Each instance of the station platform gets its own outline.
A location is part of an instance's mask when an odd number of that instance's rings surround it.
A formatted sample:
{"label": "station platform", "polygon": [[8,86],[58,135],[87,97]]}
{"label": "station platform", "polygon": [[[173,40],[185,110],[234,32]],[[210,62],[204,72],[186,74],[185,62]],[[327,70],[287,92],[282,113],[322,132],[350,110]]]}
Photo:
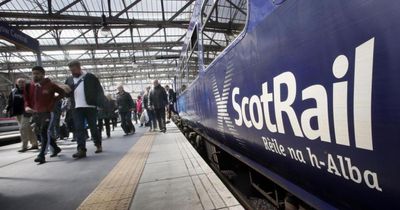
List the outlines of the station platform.
{"label": "station platform", "polygon": [[112,133],[112,138],[103,140],[104,153],[94,154],[93,142],[88,142],[88,157],[80,160],[74,160],[71,156],[75,151],[76,143],[69,141],[58,141],[63,150],[58,157],[50,158],[46,157],[47,163],[38,166],[33,160],[37,153],[33,150],[18,155],[19,144],[0,147],[0,203],[1,209],[42,209],[106,209],[126,210],[181,209],[223,209],[238,210],[243,208],[221,181],[189,143],[174,124],[170,122],[167,126],[167,133],[148,132],[148,128],[137,128],[136,134],[129,136],[123,136],[122,130],[118,129]]}

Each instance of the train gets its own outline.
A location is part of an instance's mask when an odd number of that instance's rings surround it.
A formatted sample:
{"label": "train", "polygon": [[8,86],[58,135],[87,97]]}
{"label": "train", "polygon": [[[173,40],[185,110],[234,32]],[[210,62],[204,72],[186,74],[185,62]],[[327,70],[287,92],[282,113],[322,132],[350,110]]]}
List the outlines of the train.
{"label": "train", "polygon": [[[194,132],[196,146],[203,146],[210,160],[221,169],[229,169],[231,161],[237,161],[249,169],[252,186],[261,192],[280,209],[283,201],[277,197],[282,191],[294,197],[307,207],[313,209],[399,209],[397,202],[400,198],[400,167],[397,154],[400,144],[400,18],[400,2],[385,0],[338,0],[332,1],[286,0],[196,0],[192,16],[182,50],[174,81],[178,94],[176,107],[178,113],[177,124],[185,131]],[[279,192],[274,195],[264,185],[267,180],[275,184]]]}

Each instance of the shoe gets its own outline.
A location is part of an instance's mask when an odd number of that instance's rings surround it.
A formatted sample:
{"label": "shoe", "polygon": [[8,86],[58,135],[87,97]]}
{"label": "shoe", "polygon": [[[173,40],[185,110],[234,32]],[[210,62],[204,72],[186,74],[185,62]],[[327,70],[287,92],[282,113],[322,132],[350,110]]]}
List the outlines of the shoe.
{"label": "shoe", "polygon": [[34,159],[34,162],[39,162],[37,163],[42,164],[46,162],[44,157],[38,156]]}
{"label": "shoe", "polygon": [[54,153],[49,156],[51,157],[55,157],[62,151],[61,148],[59,148],[59,147],[55,149]]}
{"label": "shoe", "polygon": [[97,149],[96,149],[95,153],[101,153],[102,151],[102,146],[96,146]]}
{"label": "shoe", "polygon": [[20,153],[23,153],[29,150],[25,148],[17,151]]}
{"label": "shoe", "polygon": [[130,135],[130,133],[126,133],[122,136],[126,136]]}
{"label": "shoe", "polygon": [[82,150],[79,150],[74,154],[71,156],[76,159],[85,158],[86,156],[86,151]]}
{"label": "shoe", "polygon": [[151,128],[150,127],[149,132],[152,132],[154,130]]}
{"label": "shoe", "polygon": [[37,146],[32,146],[26,150],[36,150],[40,148]]}

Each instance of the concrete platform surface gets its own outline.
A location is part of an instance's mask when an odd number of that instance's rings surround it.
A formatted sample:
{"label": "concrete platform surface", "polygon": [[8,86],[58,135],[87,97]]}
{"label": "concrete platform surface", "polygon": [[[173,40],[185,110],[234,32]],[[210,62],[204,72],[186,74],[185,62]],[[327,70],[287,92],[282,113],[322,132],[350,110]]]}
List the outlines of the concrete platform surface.
{"label": "concrete platform surface", "polygon": [[225,209],[238,210],[243,208],[235,198],[211,169],[189,143],[175,125],[171,123],[167,127],[167,134],[159,133],[155,138],[142,175],[131,205],[130,210],[155,210],[159,209],[168,210],[182,210]]}
{"label": "concrete platform surface", "polygon": [[153,132],[147,132],[148,128],[137,128],[137,134],[130,136],[122,136],[123,132],[119,129],[112,133],[112,138],[103,140],[104,153],[94,154],[93,142],[88,142],[88,157],[80,160],[75,160],[71,157],[76,149],[76,143],[69,141],[60,141],[59,144],[63,150],[58,157],[51,158],[47,156],[47,163],[39,165],[32,161],[37,156],[37,151],[30,151],[21,154],[16,152],[20,148],[20,144],[16,144],[0,147],[0,210],[45,210],[62,209],[97,210],[101,209],[108,210],[112,209],[117,210],[188,210],[221,209],[237,210],[244,209],[173,123],[167,125],[167,133]]}
{"label": "concrete platform surface", "polygon": [[88,157],[80,160],[73,160],[72,155],[76,149],[76,143],[68,141],[58,141],[59,145],[63,150],[58,157],[50,158],[46,156],[47,163],[39,165],[33,161],[37,154],[37,151],[29,151],[25,153],[18,153],[21,143],[0,147],[0,210],[33,210],[76,209],[82,202],[96,187],[115,165],[137,141],[148,128],[138,128],[137,126],[137,133],[131,136],[124,137],[120,127],[116,128],[110,139],[104,139],[103,144],[104,153],[94,154],[94,149],[93,142],[87,141],[88,153]]}

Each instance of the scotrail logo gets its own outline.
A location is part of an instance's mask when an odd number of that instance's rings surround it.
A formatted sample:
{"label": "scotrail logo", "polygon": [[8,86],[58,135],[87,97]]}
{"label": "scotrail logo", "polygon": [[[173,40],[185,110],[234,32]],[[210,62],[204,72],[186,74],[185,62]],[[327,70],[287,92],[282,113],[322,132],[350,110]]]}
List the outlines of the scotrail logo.
{"label": "scotrail logo", "polygon": [[222,95],[218,88],[216,79],[214,75],[211,77],[212,83],[213,93],[216,101],[217,107],[217,115],[218,129],[222,134],[226,133],[224,131],[224,124],[226,124],[226,127],[229,133],[233,135],[240,145],[244,147],[244,142],[236,137],[238,137],[238,133],[235,128],[229,115],[227,108],[229,96],[229,93],[231,89],[231,85],[233,74],[233,64],[229,63],[226,70],[223,87],[222,91]]}
{"label": "scotrail logo", "polygon": [[[225,123],[229,132],[238,137],[238,134],[229,115],[227,107],[229,98],[231,99],[232,107],[237,117],[234,120],[235,125],[239,127],[244,126],[274,133],[286,134],[289,129],[295,136],[312,140],[319,139],[323,142],[332,143],[349,147],[354,146],[358,148],[373,151],[371,109],[374,43],[375,39],[373,38],[355,48],[354,73],[354,80],[347,80],[346,75],[349,70],[349,61],[346,55],[337,56],[332,65],[332,87],[326,87],[322,84],[314,84],[299,91],[295,75],[290,71],[286,71],[272,78],[272,81],[266,81],[262,84],[260,94],[248,96],[241,95],[240,87],[231,87],[233,72],[233,64],[229,64],[226,72],[222,95],[218,90],[216,79],[212,77],[213,90],[218,109],[218,128],[223,131]],[[300,110],[292,104],[310,100],[315,101],[315,106],[304,110]],[[348,98],[348,82],[353,83],[353,98]],[[333,135],[331,131],[330,118],[333,118]],[[348,113],[348,104],[352,104],[352,113]],[[349,128],[353,129],[354,136],[350,136]],[[316,127],[310,124],[316,119]],[[352,117],[350,122],[348,116]]]}
{"label": "scotrail logo", "polygon": [[227,106],[230,88],[233,74],[233,72],[232,74],[233,68],[232,64],[229,64],[225,75],[223,88],[222,91],[222,95],[220,92],[218,88],[216,79],[214,75],[212,77],[212,81],[213,93],[217,104],[218,128],[222,133],[224,129],[224,124],[225,122],[227,126],[229,131],[235,133],[233,134],[237,134],[235,129],[234,128],[231,118],[230,118],[227,110]]}

